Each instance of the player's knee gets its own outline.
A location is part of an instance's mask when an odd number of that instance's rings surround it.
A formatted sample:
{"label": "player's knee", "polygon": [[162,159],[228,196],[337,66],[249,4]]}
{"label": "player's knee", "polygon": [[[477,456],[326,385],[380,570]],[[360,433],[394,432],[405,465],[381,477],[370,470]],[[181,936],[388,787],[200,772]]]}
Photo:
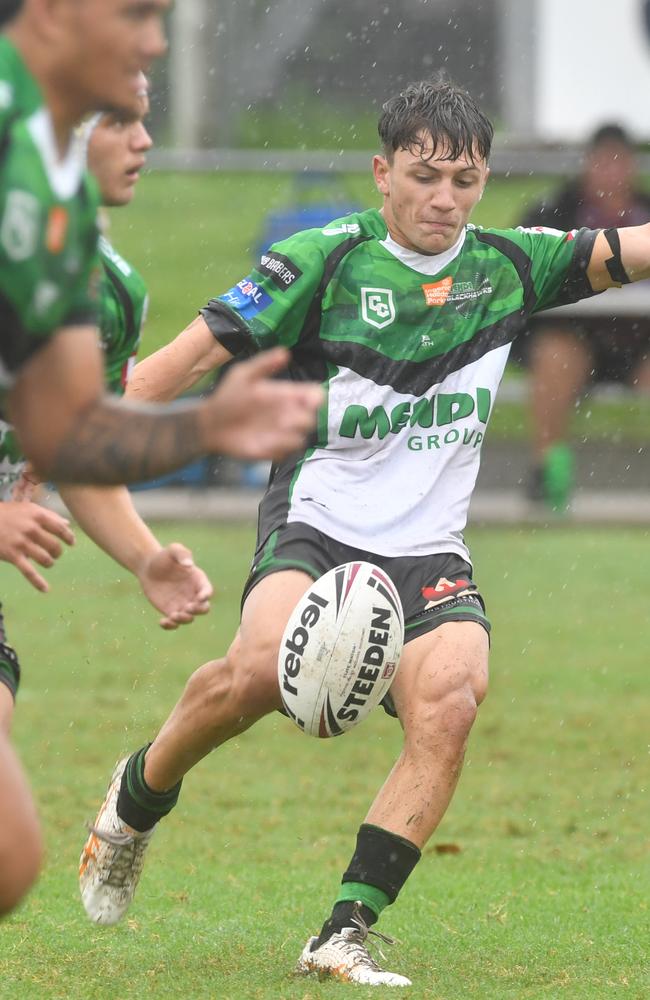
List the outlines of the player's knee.
{"label": "player's knee", "polygon": [[186,685],[184,697],[185,702],[190,705],[190,710],[218,714],[228,699],[232,691],[233,675],[232,663],[225,657],[218,660],[210,661],[199,668],[192,674]]}
{"label": "player's knee", "polygon": [[[245,722],[259,717],[277,706],[277,670],[274,665],[277,659],[277,650],[274,659],[270,649],[262,642],[244,644],[238,634],[224,658],[206,663],[193,674],[187,683],[184,698],[188,711],[207,719],[214,718],[215,724],[222,726],[224,722],[235,719]],[[269,663],[273,663],[273,669],[269,669]]]}
{"label": "player's knee", "polygon": [[273,637],[255,636],[254,641],[238,641],[234,643],[228,654],[233,673],[233,697],[241,714],[250,713],[256,716],[276,709],[280,702],[277,673],[278,641]]}
{"label": "player's knee", "polygon": [[478,710],[478,701],[472,685],[468,682],[439,694],[422,695],[413,707],[405,726],[408,745],[419,753],[433,753],[437,755],[447,752],[454,756],[462,750],[476,718]]}
{"label": "player's knee", "polygon": [[483,702],[487,696],[488,688],[488,672],[487,666],[474,672],[470,677],[469,681],[477,709]]}
{"label": "player's knee", "polygon": [[0,839],[0,916],[6,915],[17,906],[34,883],[40,871],[43,855],[42,839],[36,818],[29,818],[21,825],[19,830],[12,826],[11,841],[5,838]]}
{"label": "player's knee", "polygon": [[478,710],[478,704],[475,693],[471,684],[468,682],[462,686],[448,693],[442,700],[439,712],[439,717],[442,731],[448,734],[451,739],[460,743],[464,743],[475,721]]}

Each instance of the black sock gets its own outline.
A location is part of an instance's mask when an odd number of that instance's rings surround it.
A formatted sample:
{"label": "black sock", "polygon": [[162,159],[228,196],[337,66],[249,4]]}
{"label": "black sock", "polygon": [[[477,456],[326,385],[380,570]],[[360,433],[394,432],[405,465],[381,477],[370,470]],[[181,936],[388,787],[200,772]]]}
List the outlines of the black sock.
{"label": "black sock", "polygon": [[[357,835],[356,849],[348,867],[342,878],[342,890],[330,916],[323,926],[317,942],[314,947],[318,947],[345,927],[353,926],[351,919],[354,898],[340,899],[347,895],[357,898],[357,892],[361,892],[364,886],[372,887],[383,895],[384,904],[393,902],[421,856],[421,852],[414,844],[402,837],[370,824],[362,824]],[[361,905],[361,915],[368,926],[376,922],[378,915],[369,905]],[[377,894],[369,890],[367,898],[370,903]],[[349,883],[349,893],[345,888]]]}
{"label": "black sock", "polygon": [[153,828],[156,823],[173,809],[179,797],[182,780],[166,792],[157,792],[149,788],[144,778],[144,769],[145,755],[151,744],[147,744],[129,758],[123,774],[117,804],[117,813],[122,820],[138,832],[145,832]]}

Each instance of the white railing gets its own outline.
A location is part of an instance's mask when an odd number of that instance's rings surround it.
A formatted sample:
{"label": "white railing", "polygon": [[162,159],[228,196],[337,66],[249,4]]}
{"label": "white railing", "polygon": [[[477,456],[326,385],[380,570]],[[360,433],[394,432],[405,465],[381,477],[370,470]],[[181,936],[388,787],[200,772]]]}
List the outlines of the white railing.
{"label": "white railing", "polygon": [[[159,149],[152,150],[148,157],[149,166],[154,169],[180,171],[209,172],[214,170],[256,172],[278,171],[297,173],[303,171],[368,173],[375,150],[333,150],[195,149]],[[522,145],[517,141],[505,137],[497,141],[490,163],[493,174],[500,176],[563,176],[575,174],[580,168],[583,154],[579,148],[541,148],[532,144]],[[640,172],[650,174],[650,153],[639,153],[638,161]]]}

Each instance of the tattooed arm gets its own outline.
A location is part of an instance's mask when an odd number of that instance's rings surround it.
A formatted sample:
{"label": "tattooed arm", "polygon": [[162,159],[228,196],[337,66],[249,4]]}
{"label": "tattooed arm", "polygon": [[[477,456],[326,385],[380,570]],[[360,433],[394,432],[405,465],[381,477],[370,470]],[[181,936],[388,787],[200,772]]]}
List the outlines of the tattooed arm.
{"label": "tattooed arm", "polygon": [[[100,484],[129,483],[151,479],[186,464],[206,452],[200,418],[200,411],[197,405],[174,407],[174,412],[164,412],[153,406],[133,406],[114,398],[104,396],[80,412],[77,419],[56,450],[44,476],[58,482],[91,482]],[[43,472],[42,458],[38,468]]]}
{"label": "tattooed arm", "polygon": [[144,480],[167,473],[206,453],[221,453],[252,460],[263,458],[278,459],[300,447],[315,424],[317,410],[322,401],[322,388],[312,384],[297,384],[271,378],[287,366],[288,353],[279,347],[233,367],[210,397],[194,404],[142,405],[117,401],[103,394],[103,361],[94,328],[63,329],[22,367],[8,397],[9,413],[25,451],[42,478],[60,482],[96,483],[106,485]]}

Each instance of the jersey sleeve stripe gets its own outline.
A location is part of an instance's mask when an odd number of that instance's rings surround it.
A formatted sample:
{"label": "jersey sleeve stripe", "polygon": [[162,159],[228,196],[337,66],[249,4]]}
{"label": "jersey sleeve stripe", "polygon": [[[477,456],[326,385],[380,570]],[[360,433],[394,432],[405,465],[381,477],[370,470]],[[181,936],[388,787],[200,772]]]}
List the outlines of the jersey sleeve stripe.
{"label": "jersey sleeve stripe", "polygon": [[476,231],[475,234],[477,241],[493,247],[509,259],[517,272],[523,288],[523,307],[526,313],[533,312],[537,299],[532,277],[532,266],[530,258],[521,248],[506,237],[493,233],[484,233]]}
{"label": "jersey sleeve stripe", "polygon": [[564,282],[559,291],[557,301],[558,305],[569,304],[600,293],[594,291],[587,277],[587,272],[596,239],[599,234],[599,230],[581,229],[575,239],[575,249],[571,265],[567,272]]}

